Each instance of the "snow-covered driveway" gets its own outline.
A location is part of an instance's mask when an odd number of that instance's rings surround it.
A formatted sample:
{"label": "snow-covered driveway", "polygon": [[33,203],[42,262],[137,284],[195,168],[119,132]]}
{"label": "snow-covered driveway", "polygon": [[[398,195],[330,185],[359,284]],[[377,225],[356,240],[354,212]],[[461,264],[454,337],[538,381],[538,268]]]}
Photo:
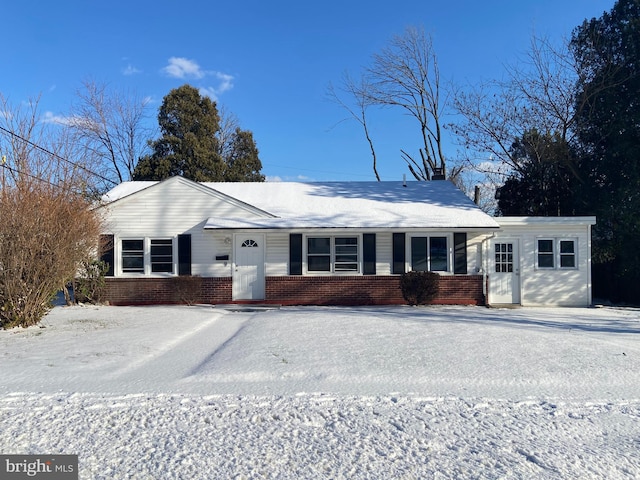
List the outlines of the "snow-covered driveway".
{"label": "snow-covered driveway", "polygon": [[497,310],[474,307],[290,308],[252,312],[206,307],[79,307],[54,309],[38,329],[0,331],[0,453],[79,453],[81,478],[638,478],[640,473],[640,311],[632,309],[529,309]]}

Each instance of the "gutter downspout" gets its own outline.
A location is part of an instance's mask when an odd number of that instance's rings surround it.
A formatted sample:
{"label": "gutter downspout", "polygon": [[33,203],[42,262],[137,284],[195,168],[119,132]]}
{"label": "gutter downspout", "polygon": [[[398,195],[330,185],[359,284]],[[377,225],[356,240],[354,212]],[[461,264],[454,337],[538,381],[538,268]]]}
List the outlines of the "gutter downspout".
{"label": "gutter downspout", "polygon": [[482,248],[483,256],[482,260],[483,270],[483,293],[485,297],[486,305],[488,308],[490,305],[487,285],[488,275],[488,271],[489,267],[488,262],[489,255],[487,252],[488,244],[485,243],[495,238],[496,234],[494,231],[490,236],[482,240]]}
{"label": "gutter downspout", "polygon": [[591,306],[593,305],[592,277],[592,226],[590,223],[588,226],[588,237],[587,241],[588,247],[587,269],[588,279],[588,305]]}

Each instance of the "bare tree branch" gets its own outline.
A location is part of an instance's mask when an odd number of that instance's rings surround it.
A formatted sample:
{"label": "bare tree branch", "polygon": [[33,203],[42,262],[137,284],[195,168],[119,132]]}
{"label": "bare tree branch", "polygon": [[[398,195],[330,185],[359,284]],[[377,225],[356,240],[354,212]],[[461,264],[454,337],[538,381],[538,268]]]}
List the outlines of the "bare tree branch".
{"label": "bare tree branch", "polygon": [[[419,149],[424,166],[418,167],[420,179],[429,179],[432,172],[439,168],[446,174],[446,161],[442,148],[442,128],[441,119],[445,101],[441,97],[440,74],[437,59],[431,38],[420,28],[408,27],[403,35],[393,37],[389,45],[378,54],[373,55],[373,64],[366,68],[364,74],[366,89],[361,93],[370,105],[375,105],[401,108],[410,116],[418,121],[423,145]],[[405,161],[414,159],[404,151],[403,157]]]}
{"label": "bare tree branch", "polygon": [[513,155],[512,148],[514,141],[533,129],[548,134],[559,134],[562,140],[571,143],[575,134],[576,102],[575,85],[580,73],[566,42],[557,48],[546,39],[533,37],[529,50],[522,61],[506,67],[508,78],[503,81],[493,81],[465,91],[459,88],[454,97],[454,107],[464,120],[460,123],[451,125],[452,130],[461,138],[461,142],[470,154],[467,159],[475,171],[499,178],[521,170],[520,159]]}
{"label": "bare tree branch", "polygon": [[370,104],[365,93],[369,89],[364,83],[364,79],[361,79],[361,84],[357,85],[349,75],[345,74],[342,81],[342,91],[350,97],[354,102],[354,108],[348,105],[335,90],[332,84],[329,85],[328,92],[330,99],[342,107],[362,126],[372,157],[372,164],[374,173],[377,181],[381,180],[377,168],[377,158],[374,144],[369,131],[366,112]]}
{"label": "bare tree branch", "polygon": [[144,126],[149,100],[132,93],[120,91],[109,91],[107,84],[99,84],[92,80],[85,80],[77,93],[78,102],[72,107],[72,113],[68,123],[74,130],[80,143],[85,147],[88,154],[97,157],[106,175],[120,182],[130,180],[138,160],[147,150],[147,140],[152,135]]}
{"label": "bare tree branch", "polygon": [[407,164],[413,176],[419,180],[429,180],[436,169],[446,174],[446,161],[442,146],[442,113],[446,103],[446,99],[441,98],[440,75],[437,60],[431,39],[422,29],[409,26],[402,35],[393,37],[387,47],[377,54],[373,55],[371,64],[365,68],[358,82],[347,76],[343,77],[341,89],[353,102],[346,103],[330,85],[329,96],[349,113],[362,126],[373,157],[374,172],[379,181],[376,154],[370,134],[367,112],[371,107],[385,108],[389,107],[404,113],[418,121],[420,140],[418,148],[420,158],[418,162],[408,151],[408,147],[401,149],[401,157]]}

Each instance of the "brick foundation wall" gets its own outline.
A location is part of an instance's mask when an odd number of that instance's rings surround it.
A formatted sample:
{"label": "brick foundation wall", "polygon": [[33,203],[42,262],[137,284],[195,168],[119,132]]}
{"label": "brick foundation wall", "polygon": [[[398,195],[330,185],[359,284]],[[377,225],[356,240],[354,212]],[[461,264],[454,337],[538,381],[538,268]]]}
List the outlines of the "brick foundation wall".
{"label": "brick foundation wall", "polygon": [[[286,305],[380,305],[405,304],[399,286],[399,276],[315,276],[266,277],[265,299],[259,303],[270,303]],[[141,305],[185,303],[183,295],[178,294],[175,282],[185,277],[151,278],[106,278],[105,299],[115,305]],[[482,276],[477,275],[440,276],[440,293],[433,303],[440,304],[464,304],[483,305],[485,301],[482,289]],[[215,278],[204,277],[199,279],[196,287],[200,292],[191,294],[192,301],[196,303],[211,304],[232,303],[232,277]]]}
{"label": "brick foundation wall", "polygon": [[388,276],[337,276],[333,277],[313,276],[285,276],[281,277],[268,277],[266,284],[266,299],[276,301],[284,305],[365,305],[406,304],[399,288],[399,278]]}
{"label": "brick foundation wall", "polygon": [[441,276],[439,283],[439,293],[434,303],[439,304],[450,304],[485,305],[485,297],[483,291],[483,279],[482,275],[457,275],[453,276]]}
{"label": "brick foundation wall", "polygon": [[[327,277],[283,276],[285,277],[269,277],[266,281],[266,301],[286,305],[376,305],[406,304],[399,286],[399,276],[351,276]],[[438,304],[463,304],[484,305],[484,299],[481,276],[441,276],[440,281],[440,293],[433,303]]]}
{"label": "brick foundation wall", "polygon": [[[145,277],[137,278],[106,278],[104,299],[114,305],[137,305],[176,304],[187,303],[184,298],[177,290],[177,281],[184,277],[150,278]],[[232,277],[215,278],[211,277],[185,277],[189,278],[197,278],[200,283],[193,286],[200,291],[190,294],[193,303],[207,303],[212,304],[232,302]]]}

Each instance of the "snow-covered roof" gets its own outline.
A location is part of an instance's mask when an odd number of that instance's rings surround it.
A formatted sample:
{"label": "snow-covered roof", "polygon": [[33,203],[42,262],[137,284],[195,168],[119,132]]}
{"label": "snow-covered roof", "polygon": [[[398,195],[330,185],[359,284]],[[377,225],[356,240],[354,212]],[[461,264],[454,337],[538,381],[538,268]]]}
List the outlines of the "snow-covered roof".
{"label": "snow-covered roof", "polygon": [[[275,217],[228,218],[212,217],[208,219],[205,229],[226,229],[321,228],[473,228],[496,229],[500,226],[493,218],[482,211],[462,192],[449,181],[413,182],[398,182],[255,182],[206,182],[202,185],[270,213]],[[125,182],[112,190],[104,197],[104,201],[114,201],[152,186],[158,182]]]}
{"label": "snow-covered roof", "polygon": [[109,203],[123,198],[159,183],[158,181],[127,181],[119,184],[102,196],[102,201],[105,203]]}

